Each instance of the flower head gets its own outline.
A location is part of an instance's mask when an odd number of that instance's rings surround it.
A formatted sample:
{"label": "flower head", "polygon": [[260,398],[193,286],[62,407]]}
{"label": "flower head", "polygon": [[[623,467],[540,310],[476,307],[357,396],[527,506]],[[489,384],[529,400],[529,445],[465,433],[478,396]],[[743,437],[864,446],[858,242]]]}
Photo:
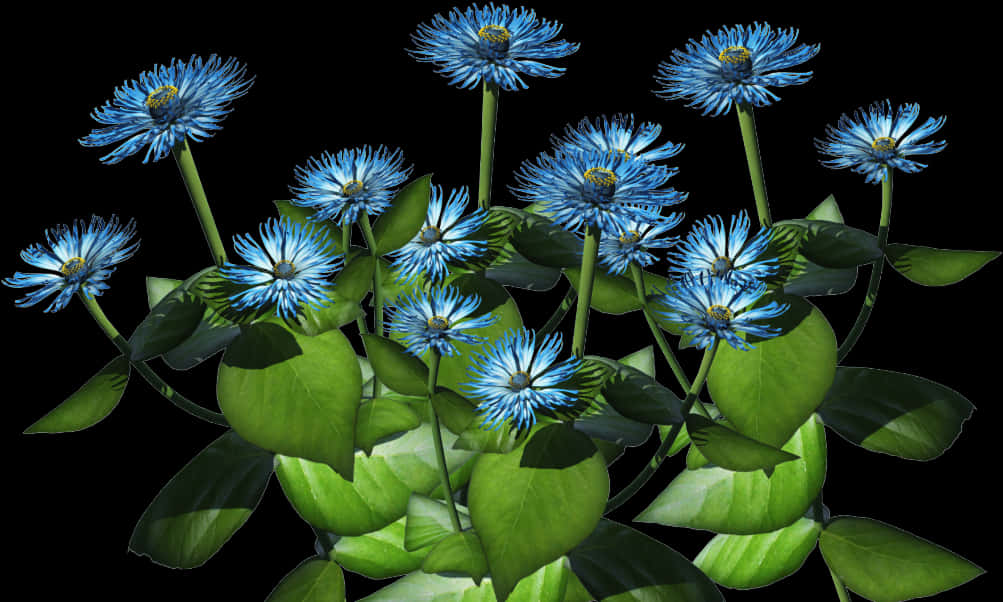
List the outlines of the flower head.
{"label": "flower head", "polygon": [[144,145],[148,146],[143,162],[158,161],[187,136],[198,142],[220,129],[219,122],[230,112],[229,103],[247,92],[254,78],[244,79],[246,67],[231,57],[223,62],[214,54],[205,61],[193,55],[188,62],[172,59],[170,66],[156,65],[152,70],[141,73],[138,80],[128,81],[114,91],[115,99],[92,112],[93,119],[108,126],[94,130],[79,141],[83,146],[96,147],[125,141],[100,160],[106,163],[116,163],[140,150]]}
{"label": "flower head", "polygon": [[429,281],[436,283],[441,282],[448,273],[447,264],[465,260],[482,254],[487,246],[484,240],[469,240],[468,237],[482,227],[488,214],[481,208],[464,218],[462,214],[469,200],[467,188],[453,189],[444,204],[441,186],[433,186],[424,227],[408,244],[389,255],[394,258],[393,266],[399,270],[398,281],[404,280],[410,283],[420,274],[424,274]]}
{"label": "flower head", "polygon": [[660,208],[681,203],[687,195],[671,188],[659,189],[679,169],[653,165],[621,154],[595,150],[587,152],[576,151],[558,152],[551,156],[543,152],[534,163],[525,161],[516,176],[519,186],[512,188],[513,193],[528,202],[537,202],[544,213],[551,214],[553,222],[573,232],[587,225],[597,226],[603,232],[615,237],[629,228],[631,221],[650,221]]}
{"label": "flower head", "polygon": [[399,148],[391,152],[381,146],[374,151],[368,146],[339,151],[337,156],[325,151],[320,159],[309,158],[306,168],[297,166],[295,170],[299,186],[290,188],[293,194],[292,204],[313,209],[316,213],[308,218],[314,221],[337,220],[343,225],[354,223],[362,211],[371,216],[379,215],[388,208],[395,193],[394,188],[406,180],[412,168],[403,168],[403,155]]}
{"label": "flower head", "polygon": [[598,252],[600,263],[607,266],[609,274],[623,274],[633,262],[643,268],[653,263],[657,258],[647,251],[650,249],[671,247],[679,241],[679,237],[658,238],[663,234],[680,223],[685,215],[681,213],[674,213],[668,216],[655,216],[647,222],[628,221],[628,228],[621,230],[619,234],[614,236],[604,234],[600,242]]}
{"label": "flower head", "polygon": [[298,223],[285,218],[271,218],[259,227],[260,245],[249,236],[234,236],[234,248],[251,266],[242,266],[226,263],[219,272],[225,279],[250,287],[230,297],[235,309],[276,307],[279,318],[289,318],[298,314],[300,304],[305,303],[316,309],[321,308],[328,300],[327,292],[335,286],[330,277],[341,268],[343,256],[334,253],[326,228]]}
{"label": "flower head", "polygon": [[757,107],[768,106],[780,98],[767,87],[780,87],[806,83],[811,78],[812,72],[784,72],[780,70],[798,65],[814,57],[820,49],[819,45],[800,44],[794,47],[798,34],[796,29],[774,31],[769,25],[757,23],[751,26],[725,27],[712,35],[708,30],[699,43],[690,38],[685,51],[673,50],[671,62],[661,62],[655,79],[665,87],[655,93],[667,99],[682,99],[689,102],[688,106],[702,109],[703,116],[709,113],[717,116],[729,110],[734,102],[753,105]]}
{"label": "flower head", "polygon": [[497,321],[497,317],[490,313],[471,317],[480,305],[480,297],[476,295],[464,296],[457,289],[450,287],[438,287],[426,292],[416,291],[410,296],[405,295],[398,298],[396,304],[387,308],[391,331],[402,333],[406,349],[415,356],[420,356],[431,347],[440,355],[451,356],[458,353],[450,341],[458,341],[470,344],[485,342],[486,338],[463,331],[487,327]]}
{"label": "flower head", "polygon": [[550,66],[539,61],[567,56],[577,51],[579,44],[562,41],[550,41],[561,31],[561,24],[537,19],[535,11],[522,8],[512,9],[504,5],[497,7],[491,4],[482,8],[473,5],[462,12],[456,7],[445,17],[438,14],[433,17],[431,24],[420,24],[412,38],[418,48],[409,52],[416,60],[433,63],[439,68],[438,72],[450,78],[449,84],[472,90],[482,81],[510,91],[528,87],[520,75],[555,78],[563,74],[564,68]]}
{"label": "flower head", "polygon": [[588,118],[583,119],[576,128],[566,125],[564,139],[553,135],[551,140],[557,150],[568,151],[591,151],[595,150],[618,153],[647,162],[652,162],[669,158],[678,154],[685,145],[668,142],[655,148],[644,150],[654,143],[661,131],[661,126],[652,122],[641,123],[635,128],[633,115],[617,114],[611,120],[605,117],[597,118],[594,125]]}
{"label": "flower head", "polygon": [[53,312],[65,307],[74,293],[79,292],[88,297],[99,296],[109,286],[104,282],[114,271],[116,265],[132,256],[138,248],[138,241],[130,245],[130,240],[135,234],[135,221],[131,220],[123,226],[114,215],[108,220],[93,215],[89,224],[77,219],[72,225],[59,225],[45,232],[48,247],[36,243],[20,253],[22,258],[27,264],[49,271],[44,273],[17,273],[3,281],[5,285],[16,288],[41,287],[15,302],[18,307],[32,306],[54,293],[59,293],[44,312]]}
{"label": "flower head", "polygon": [[762,338],[775,337],[781,329],[754,322],[782,315],[790,306],[773,301],[759,308],[750,309],[751,305],[758,301],[767,290],[764,282],[742,282],[737,280],[720,278],[703,273],[697,276],[688,275],[672,285],[667,293],[656,295],[656,303],[667,308],[668,312],[655,308],[666,320],[684,325],[683,331],[693,337],[693,345],[698,348],[711,347],[718,336],[726,341],[735,349],[746,350],[754,348],[737,335],[740,331]]}
{"label": "flower head", "polygon": [[760,260],[756,260],[768,247],[772,234],[770,228],[761,228],[757,234],[749,238],[750,220],[745,210],[731,217],[729,230],[725,230],[723,219],[719,216],[711,216],[701,223],[697,223],[683,242],[677,247],[678,251],[668,253],[674,265],[669,270],[679,275],[706,273],[712,276],[746,282],[763,280],[775,274],[779,268],[776,257]]}
{"label": "flower head", "polygon": [[946,141],[920,142],[937,131],[945,124],[946,117],[929,118],[919,127],[907,134],[919,115],[919,104],[903,104],[893,112],[889,100],[870,105],[866,110],[858,109],[852,118],[843,113],[836,127],[826,126],[827,140],[816,139],[815,144],[819,151],[835,158],[821,162],[826,166],[837,169],[851,168],[853,172],[864,174],[868,183],[877,183],[884,180],[889,167],[913,174],[921,170],[927,165],[904,158],[911,155],[923,155],[937,153],[945,148]]}
{"label": "flower head", "polygon": [[574,375],[582,361],[574,357],[561,361],[557,359],[562,347],[561,335],[557,332],[544,337],[537,348],[535,332],[522,329],[509,331],[481,354],[475,354],[475,361],[468,371],[469,380],[460,386],[473,398],[482,400],[477,408],[485,417],[481,426],[492,430],[509,418],[519,430],[533,426],[536,422],[535,411],[539,409],[551,409],[574,406],[578,391],[559,387]]}

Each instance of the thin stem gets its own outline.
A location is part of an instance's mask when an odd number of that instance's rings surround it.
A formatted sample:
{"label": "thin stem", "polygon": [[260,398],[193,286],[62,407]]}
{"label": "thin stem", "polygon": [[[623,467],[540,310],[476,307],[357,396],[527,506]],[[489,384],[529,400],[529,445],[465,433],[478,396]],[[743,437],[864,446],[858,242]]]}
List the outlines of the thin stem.
{"label": "thin stem", "polygon": [[573,354],[579,358],[583,357],[587,330],[588,316],[592,296],[596,261],[598,256],[598,249],[601,233],[599,227],[595,225],[589,225],[585,239],[581,267],[572,348]]}
{"label": "thin stem", "polygon": [[653,475],[665,458],[673,445],[690,411],[700,394],[718,347],[721,343],[719,338],[715,338],[714,342],[706,349],[697,374],[682,405],[681,412],[684,421],[673,424],[669,432],[649,462],[628,486],[607,502],[605,513],[613,511],[632,497]]}
{"label": "thin stem", "polygon": [[837,361],[841,362],[853,347],[865,328],[875,302],[885,260],[885,250],[887,243],[891,212],[891,205],[893,193],[893,168],[887,167],[887,175],[882,184],[882,201],[881,212],[877,237],[877,244],[880,250],[880,256],[872,263],[870,280],[865,298],[857,318],[850,332],[838,350]]}
{"label": "thin stem", "polygon": [[828,568],[833,581],[840,602],[851,602],[851,599],[844,584],[831,568]]}
{"label": "thin stem", "polygon": [[[223,415],[209,410],[189,400],[174,390],[168,385],[143,361],[130,361],[133,367],[165,398],[184,411],[205,421],[222,426],[230,426]],[[105,334],[111,340],[128,360],[131,356],[131,349],[127,341],[117,330],[106,316],[97,302],[96,297],[88,297],[82,293],[77,293],[95,321]]]}
{"label": "thin stem", "polygon": [[554,331],[561,323],[575,301],[578,295],[575,287],[569,286],[562,301],[541,329],[537,331],[538,335],[543,336],[547,335]]}
{"label": "thin stem", "polygon": [[631,272],[637,294],[638,299],[649,327],[665,359],[668,363],[681,387],[684,391],[690,389],[690,383],[683,370],[676,358],[661,329],[654,319],[647,301],[647,297],[643,280],[643,273],[639,264],[631,262]]}
{"label": "thin stem", "polygon": [[760,153],[753,109],[751,105],[744,103],[736,103],[736,107],[748,164],[760,225],[769,228],[772,224]]}
{"label": "thin stem", "polygon": [[[375,322],[374,333],[381,337],[385,335],[383,325],[384,317],[384,313],[383,309],[384,303],[380,262],[380,259],[376,252],[377,247],[367,213],[362,213],[359,220],[368,248],[375,258],[374,266],[373,285],[373,291],[375,310]],[[373,394],[374,398],[379,396],[381,391],[381,384],[374,374],[373,387]]]}
{"label": "thin stem", "polygon": [[227,255],[214,219],[187,141],[186,136],[171,149],[180,171],[202,228],[204,235],[212,253],[215,264],[221,268],[227,261]]}
{"label": "thin stem", "polygon": [[351,223],[347,223],[342,226],[341,230],[342,238],[342,253],[347,257],[349,251],[351,247]]}
{"label": "thin stem", "polygon": [[480,164],[478,194],[478,207],[487,210],[491,205],[491,190],[495,136],[500,88],[495,84],[484,81],[483,88],[481,132]]}
{"label": "thin stem", "polygon": [[433,347],[430,351],[430,359],[428,385],[427,391],[430,410],[433,418],[433,433],[437,462],[444,494],[452,525],[455,532],[460,532],[462,529],[453,498],[453,493],[449,478],[442,439],[440,423],[431,399],[435,392],[437,376],[440,362],[440,355]]}

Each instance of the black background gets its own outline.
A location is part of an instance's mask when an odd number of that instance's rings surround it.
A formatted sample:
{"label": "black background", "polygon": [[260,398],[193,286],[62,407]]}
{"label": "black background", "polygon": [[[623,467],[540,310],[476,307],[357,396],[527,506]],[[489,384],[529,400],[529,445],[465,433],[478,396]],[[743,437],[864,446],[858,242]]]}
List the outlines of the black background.
{"label": "black background", "polygon": [[[294,166],[322,152],[368,144],[401,147],[416,176],[433,171],[438,185],[476,187],[481,92],[454,89],[428,64],[414,62],[404,51],[417,24],[453,6],[435,2],[404,9],[369,1],[320,11],[285,5],[272,11],[214,14],[180,5],[61,15],[57,26],[40,13],[20,25],[31,34],[10,61],[16,87],[5,90],[7,146],[19,159],[7,163],[3,275],[30,268],[18,260],[17,251],[43,239],[43,229],[94,213],[137,218],[142,247],[113,276],[101,306],[125,335],[146,315],[145,276],[184,278],[212,263],[173,160],[142,165],[141,154],[109,167],[98,161],[111,148],[85,149],[76,141],[96,126],[88,112],[111,98],[116,86],[158,63],[213,52],[242,59],[257,79],[215,136],[192,149],[225,243],[274,214],[272,200],[288,198]],[[689,39],[723,26],[760,20],[801,29],[801,41],[823,45],[807,66],[816,74],[807,85],[776,89],[783,100],[756,113],[774,219],[801,217],[833,192],[849,224],[874,231],[879,211],[880,187],[864,183],[862,175],[823,168],[811,141],[842,113],[881,99],[922,104],[921,120],[946,113],[947,125],[932,138],[949,142],[922,173],[897,175],[890,241],[949,248],[1000,249],[996,156],[982,148],[994,135],[993,100],[981,72],[994,55],[981,19],[949,8],[939,13],[894,11],[875,4],[863,13],[847,9],[812,12],[728,8],[712,2],[669,12],[627,4],[590,11],[575,3],[536,3],[538,14],[565,24],[561,37],[582,43],[578,53],[550,63],[568,67],[560,79],[531,79],[529,90],[502,94],[496,151],[494,203],[522,206],[507,192],[519,163],[548,148],[549,135],[586,116],[624,112],[663,124],[663,139],[686,143],[672,186],[690,192],[683,229],[702,216],[754,207],[735,115],[702,118],[697,110],[653,96],[655,67]],[[196,571],[171,570],[126,552],[134,522],[168,479],[221,432],[171,407],[135,374],[118,409],[101,423],[80,433],[24,436],[22,430],[65,398],[117,353],[76,301],[56,315],[13,306],[24,291],[10,290],[1,305],[7,340],[5,437],[12,446],[4,489],[16,537],[7,544],[17,558],[9,579],[35,587],[39,598],[260,600],[312,550],[313,536],[272,481],[257,511],[216,556]],[[996,261],[970,279],[948,288],[922,288],[887,268],[871,323],[846,363],[918,374],[958,390],[979,408],[949,453],[925,464],[869,453],[828,432],[829,458],[824,500],[834,513],[876,518],[938,543],[993,571],[985,540],[995,509],[992,433],[999,331],[994,286],[1000,267]],[[827,570],[816,551],[798,574],[760,591],[724,591],[729,600],[836,600]],[[617,358],[651,341],[640,314],[618,317],[593,314],[587,351]],[[186,373],[173,373],[158,359],[152,365],[176,388],[213,409],[216,358]],[[855,316],[868,279],[864,267],[851,294],[815,299],[842,341]],[[693,559],[712,534],[653,525],[634,525]],[[563,293],[565,282],[546,294],[514,290],[527,326],[540,327]],[[613,518],[628,523],[683,466],[676,457]],[[620,459],[610,472],[614,493],[626,484],[654,449],[651,442]],[[350,600],[386,585],[347,573]],[[988,576],[936,599],[974,601]],[[680,356],[692,374],[700,355],[689,349]],[[668,367],[659,359],[662,379],[671,382]],[[562,326],[570,344],[571,317]]]}

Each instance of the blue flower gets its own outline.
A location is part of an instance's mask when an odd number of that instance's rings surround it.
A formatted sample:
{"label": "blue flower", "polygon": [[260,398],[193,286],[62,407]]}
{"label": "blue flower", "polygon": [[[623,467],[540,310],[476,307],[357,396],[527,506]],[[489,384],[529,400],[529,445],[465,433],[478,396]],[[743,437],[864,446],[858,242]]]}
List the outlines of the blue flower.
{"label": "blue flower", "polygon": [[406,180],[411,171],[411,167],[403,168],[403,155],[399,148],[391,152],[382,146],[373,151],[368,145],[360,148],[341,150],[336,156],[326,151],[319,159],[309,158],[306,168],[297,166],[295,170],[299,187],[291,187],[293,205],[314,209],[316,213],[308,218],[313,221],[335,220],[340,213],[340,224],[350,224],[356,221],[360,213],[364,212],[371,216],[377,216],[387,209],[396,192],[394,188]]}
{"label": "blue flower", "polygon": [[139,241],[129,245],[130,240],[135,234],[135,223],[133,219],[121,226],[116,215],[107,220],[93,215],[89,224],[77,219],[71,226],[59,225],[45,231],[48,248],[36,243],[20,253],[22,259],[30,265],[49,271],[49,273],[17,273],[3,281],[5,285],[17,288],[40,286],[15,303],[20,307],[32,306],[54,293],[59,293],[44,312],[58,311],[65,307],[74,293],[79,292],[90,298],[101,294],[109,286],[104,282],[114,271],[116,265],[132,256],[138,248]]}
{"label": "blue flower", "polygon": [[141,73],[138,80],[127,82],[114,91],[115,99],[92,112],[92,118],[108,127],[97,129],[78,141],[84,146],[95,147],[126,141],[100,160],[106,163],[113,164],[149,145],[142,163],[163,159],[173,147],[184,140],[186,135],[198,142],[220,129],[219,122],[230,112],[229,103],[247,92],[254,79],[244,79],[246,67],[231,57],[223,63],[214,53],[207,61],[193,55],[188,62],[172,59],[170,66],[156,65],[152,70]]}
{"label": "blue flower", "polygon": [[909,173],[917,173],[927,165],[904,158],[911,155],[923,155],[937,153],[945,148],[947,142],[919,142],[941,129],[947,119],[943,117],[929,118],[919,127],[907,134],[919,115],[919,104],[900,105],[893,113],[890,100],[871,104],[866,110],[858,109],[852,118],[844,114],[840,117],[837,127],[826,126],[827,140],[814,139],[819,152],[836,157],[822,162],[825,166],[838,169],[851,168],[854,172],[864,174],[868,183],[876,183],[884,181],[888,166]]}
{"label": "blue flower", "polygon": [[776,257],[756,261],[758,257],[766,250],[771,240],[772,232],[769,228],[761,228],[757,234],[749,238],[750,221],[745,210],[731,217],[730,227],[726,232],[723,219],[719,216],[711,216],[701,223],[697,223],[683,242],[677,247],[678,251],[670,252],[669,256],[673,263],[669,270],[678,275],[698,275],[702,273],[743,282],[763,280],[775,274],[779,268]]}
{"label": "blue flower", "polygon": [[816,55],[820,46],[801,44],[793,48],[799,32],[795,29],[773,31],[769,25],[757,23],[751,26],[724,27],[713,35],[708,30],[699,43],[692,39],[687,43],[686,51],[673,50],[671,62],[660,62],[656,80],[665,87],[655,93],[667,99],[683,99],[689,102],[688,106],[702,109],[703,116],[712,112],[717,116],[729,110],[734,102],[753,105],[757,107],[768,106],[780,98],[767,88],[804,84],[810,79],[812,72],[795,73],[778,71],[804,63]]}
{"label": "blue flower", "polygon": [[469,380],[460,387],[473,398],[482,400],[476,409],[485,417],[481,427],[491,430],[510,418],[518,431],[532,426],[536,423],[535,411],[542,409],[552,410],[562,407],[572,407],[576,401],[578,390],[558,387],[573,376],[580,365],[580,360],[574,357],[561,361],[557,360],[563,346],[560,332],[545,336],[537,349],[535,332],[523,329],[507,331],[503,337],[481,353],[475,353],[474,363],[468,370]]}
{"label": "blue flower", "polygon": [[588,151],[597,150],[623,154],[649,163],[675,156],[683,149],[683,144],[674,145],[670,142],[648,150],[644,150],[654,143],[661,131],[661,126],[651,122],[643,122],[635,128],[633,115],[617,114],[611,120],[605,117],[597,118],[594,125],[588,118],[583,119],[575,129],[570,124],[565,127],[565,138],[551,137],[551,141],[559,151]]}
{"label": "blue flower", "polygon": [[667,307],[668,311],[655,308],[666,320],[684,325],[683,332],[693,337],[692,344],[698,348],[712,347],[717,336],[723,339],[736,349],[747,350],[754,347],[738,336],[737,332],[744,332],[764,339],[777,336],[781,329],[754,322],[779,316],[790,307],[773,301],[759,308],[749,309],[766,291],[765,283],[752,281],[746,282],[715,277],[705,273],[698,276],[687,276],[669,286],[669,292],[655,295],[655,303]]}
{"label": "blue flower", "polygon": [[555,223],[568,230],[574,232],[587,225],[598,226],[602,232],[614,237],[628,229],[631,221],[650,221],[660,208],[681,203],[688,196],[671,188],[657,189],[679,170],[655,165],[617,153],[594,150],[589,152],[557,152],[552,156],[541,152],[535,164],[525,160],[515,176],[520,185],[511,189],[513,193],[526,202],[536,202],[543,213],[548,214]]}
{"label": "blue flower", "polygon": [[234,237],[234,248],[251,266],[242,266],[226,263],[218,272],[226,279],[249,288],[230,297],[234,309],[241,310],[248,308],[261,309],[275,305],[279,318],[292,318],[298,313],[300,304],[305,303],[316,309],[322,308],[329,300],[327,294],[335,285],[330,279],[341,267],[344,256],[335,254],[326,228],[298,223],[285,218],[272,218],[258,227],[262,245],[257,243],[248,235]]}
{"label": "blue flower", "polygon": [[443,204],[443,194],[440,186],[433,186],[425,226],[409,243],[388,256],[395,258],[392,267],[399,269],[397,280],[412,283],[420,274],[433,283],[441,282],[448,273],[447,264],[458,262],[475,257],[485,252],[487,243],[482,240],[467,240],[469,236],[482,227],[488,215],[483,209],[478,209],[465,218],[461,218],[470,198],[466,187],[452,190],[447,201]]}
{"label": "blue flower", "polygon": [[475,294],[466,297],[453,287],[436,287],[427,292],[417,290],[411,294],[399,296],[394,304],[386,307],[390,331],[401,333],[407,351],[419,357],[431,347],[440,355],[449,356],[459,354],[450,341],[475,344],[484,342],[487,338],[463,332],[490,326],[499,319],[491,313],[470,317],[480,306],[480,297]]}
{"label": "blue flower", "polygon": [[503,4],[499,7],[490,4],[482,9],[474,5],[462,12],[456,7],[445,17],[436,13],[431,24],[420,24],[412,39],[419,48],[408,53],[416,60],[436,64],[439,73],[450,78],[449,84],[469,89],[475,88],[482,80],[508,90],[526,89],[527,85],[519,74],[540,77],[556,78],[563,74],[564,68],[550,66],[538,61],[567,56],[577,51],[579,44],[562,41],[551,41],[561,30],[561,24],[537,20],[535,11],[522,8],[513,10]]}
{"label": "blue flower", "polygon": [[674,213],[667,216],[654,216],[651,220],[644,222],[628,221],[628,227],[615,236],[604,235],[600,242],[598,252],[601,264],[607,266],[609,274],[623,274],[629,267],[631,263],[636,263],[643,268],[653,263],[657,258],[647,251],[650,249],[671,247],[679,241],[679,237],[657,238],[680,223],[685,215],[681,213]]}

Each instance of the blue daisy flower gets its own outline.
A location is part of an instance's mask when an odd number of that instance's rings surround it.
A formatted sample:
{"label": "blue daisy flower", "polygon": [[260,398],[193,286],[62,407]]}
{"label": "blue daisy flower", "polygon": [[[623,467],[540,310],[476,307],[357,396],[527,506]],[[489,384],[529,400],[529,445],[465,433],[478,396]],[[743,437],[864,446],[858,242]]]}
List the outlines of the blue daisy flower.
{"label": "blue daisy flower", "polygon": [[558,362],[562,346],[560,332],[545,336],[537,348],[535,332],[523,329],[506,331],[503,337],[481,353],[475,353],[474,363],[468,370],[469,380],[460,387],[473,398],[481,401],[476,409],[485,417],[480,427],[492,430],[510,418],[518,431],[536,424],[535,411],[541,409],[552,410],[563,407],[571,407],[576,402],[578,391],[557,386],[571,379],[582,361],[574,357]]}
{"label": "blue daisy flower", "polygon": [[258,244],[248,235],[234,237],[234,248],[251,266],[243,266],[227,263],[219,270],[220,275],[232,282],[250,287],[230,297],[234,309],[241,310],[248,308],[261,309],[275,305],[279,318],[292,318],[298,313],[300,304],[305,303],[318,310],[329,301],[327,293],[334,287],[331,277],[342,267],[343,255],[334,253],[326,228],[298,223],[284,217],[279,219],[272,218],[258,227],[262,243]]}
{"label": "blue daisy flower", "polygon": [[936,132],[945,124],[946,117],[929,118],[919,127],[907,134],[919,115],[919,104],[902,104],[893,113],[890,100],[871,104],[866,110],[858,109],[852,118],[843,113],[836,127],[826,126],[827,140],[816,139],[815,144],[819,151],[835,158],[821,162],[825,166],[838,169],[851,168],[854,172],[864,174],[868,183],[879,183],[885,179],[888,166],[909,173],[917,173],[927,165],[904,158],[911,155],[926,155],[942,151],[946,145],[946,141],[930,142],[920,141]]}
{"label": "blue daisy flower", "polygon": [[475,257],[486,251],[486,241],[466,239],[482,227],[487,217],[487,212],[479,208],[465,218],[461,217],[469,201],[469,194],[466,188],[453,189],[444,204],[441,186],[433,186],[424,227],[408,244],[388,255],[394,259],[392,266],[399,270],[397,280],[411,283],[420,275],[425,275],[428,280],[434,283],[441,282],[448,273],[447,264],[458,262]]}
{"label": "blue daisy flower", "polygon": [[723,279],[703,273],[698,276],[686,276],[672,285],[667,293],[655,295],[656,304],[666,307],[667,311],[655,308],[666,320],[684,325],[683,331],[693,337],[692,344],[699,349],[713,346],[716,337],[724,338],[734,349],[747,350],[754,347],[738,336],[737,332],[744,332],[762,338],[775,337],[781,329],[754,322],[782,315],[790,306],[773,301],[759,308],[749,309],[767,291],[765,283],[752,281],[744,282],[732,279]]}
{"label": "blue daisy flower", "polygon": [[697,223],[683,242],[678,245],[677,250],[668,254],[673,264],[669,270],[676,275],[697,275],[705,273],[712,276],[746,282],[763,280],[777,273],[779,266],[776,257],[760,260],[756,260],[768,248],[773,232],[768,228],[761,228],[757,234],[749,238],[750,220],[745,210],[731,217],[729,230],[725,230],[723,218],[716,216],[711,216],[701,223]]}
{"label": "blue daisy flower", "polygon": [[450,341],[456,341],[473,344],[485,342],[485,337],[470,334],[463,331],[487,327],[499,319],[489,312],[475,318],[470,316],[477,310],[481,301],[478,295],[463,296],[457,289],[450,287],[432,288],[429,292],[417,291],[410,296],[404,295],[398,298],[396,304],[387,308],[391,331],[404,334],[403,339],[407,350],[418,358],[431,347],[440,355],[451,356],[458,353]]}
{"label": "blue daisy flower", "polygon": [[769,105],[780,98],[767,88],[804,84],[811,78],[812,72],[784,72],[780,71],[803,63],[816,55],[821,46],[801,44],[794,47],[799,32],[794,28],[773,30],[767,23],[749,26],[724,27],[713,35],[708,30],[699,43],[692,39],[687,43],[686,51],[673,50],[671,62],[660,62],[656,80],[665,87],[655,93],[667,99],[682,99],[689,102],[688,106],[702,109],[704,115],[711,113],[717,116],[729,110],[734,102],[760,107]]}
{"label": "blue daisy flower", "polygon": [[374,151],[368,145],[360,148],[341,150],[336,156],[326,151],[319,159],[309,158],[306,167],[295,167],[299,187],[289,187],[293,195],[291,204],[316,210],[309,219],[314,221],[336,220],[340,213],[340,224],[350,224],[356,221],[360,213],[364,212],[370,216],[377,216],[388,208],[396,192],[395,187],[405,182],[411,171],[411,167],[403,168],[403,152],[399,149],[391,151],[381,146]]}
{"label": "blue daisy flower", "polygon": [[139,242],[128,244],[135,233],[135,222],[131,219],[125,226],[119,223],[117,216],[113,216],[108,220],[93,215],[89,223],[77,219],[72,225],[59,225],[45,231],[48,248],[36,243],[20,253],[21,258],[30,265],[49,271],[48,273],[17,273],[3,281],[5,285],[16,288],[41,287],[15,302],[18,307],[30,307],[58,291],[57,296],[44,312],[59,311],[65,307],[74,293],[79,292],[90,298],[101,295],[109,286],[104,282],[114,271],[117,264],[131,257],[138,250]]}
{"label": "blue daisy flower", "polygon": [[142,163],[163,159],[186,135],[197,143],[221,128],[219,123],[230,112],[229,103],[247,92],[254,78],[244,79],[246,67],[232,57],[223,62],[214,54],[205,61],[193,55],[187,63],[173,58],[169,66],[157,65],[150,71],[141,73],[138,80],[128,81],[114,91],[115,99],[92,112],[92,118],[108,127],[97,129],[78,141],[84,146],[93,147],[123,142],[100,160],[111,165],[149,145]]}
{"label": "blue daisy flower", "polygon": [[660,216],[647,222],[628,221],[628,227],[615,236],[604,235],[599,244],[598,253],[601,265],[606,266],[609,274],[623,274],[633,262],[644,268],[658,259],[647,250],[657,248],[668,248],[678,243],[679,237],[658,238],[663,234],[680,223],[685,215],[681,213],[674,213],[667,216]]}
{"label": "blue daisy flower", "polygon": [[491,4],[482,8],[473,5],[462,12],[456,7],[445,17],[436,13],[430,24],[420,24],[412,39],[419,48],[408,52],[416,60],[436,64],[439,73],[450,78],[449,84],[473,90],[482,80],[508,91],[528,88],[520,75],[554,78],[561,76],[565,69],[544,64],[540,60],[564,57],[577,51],[579,44],[562,41],[550,41],[563,29],[560,24],[537,19],[535,11],[522,8],[512,9],[504,5],[497,7]]}
{"label": "blue daisy flower", "polygon": [[556,152],[553,156],[542,152],[534,163],[525,160],[516,176],[519,186],[511,188],[512,192],[526,202],[536,202],[544,213],[548,214],[555,223],[568,230],[574,232],[588,225],[598,226],[602,232],[615,236],[629,229],[631,221],[649,221],[661,208],[683,202],[687,195],[670,188],[658,189],[671,177],[678,173],[678,169],[654,165],[616,153],[595,150],[588,152]]}
{"label": "blue daisy flower", "polygon": [[650,163],[675,156],[683,149],[684,145],[669,142],[657,147],[645,150],[655,142],[661,131],[661,126],[652,122],[643,122],[635,128],[633,115],[617,114],[611,120],[605,117],[597,118],[594,124],[587,118],[583,119],[575,129],[570,124],[565,127],[565,137],[552,136],[551,141],[558,151],[588,151],[597,150],[621,154]]}

